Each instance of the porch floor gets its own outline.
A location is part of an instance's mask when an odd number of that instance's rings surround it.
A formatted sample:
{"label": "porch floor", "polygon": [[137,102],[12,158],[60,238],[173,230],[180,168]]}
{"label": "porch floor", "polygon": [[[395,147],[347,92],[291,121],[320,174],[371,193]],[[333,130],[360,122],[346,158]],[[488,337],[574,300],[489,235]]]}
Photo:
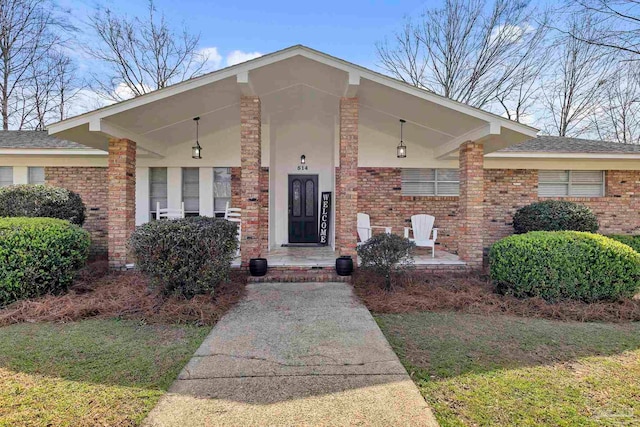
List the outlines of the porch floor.
{"label": "porch floor", "polygon": [[[328,247],[279,247],[271,249],[265,257],[267,258],[269,267],[330,267],[335,265],[335,259],[339,256],[338,252],[327,246]],[[467,264],[456,255],[445,251],[436,249],[435,257],[432,258],[430,250],[426,251],[419,249],[414,255],[414,264],[418,266],[421,265],[463,265]],[[240,267],[240,257],[237,257],[232,264],[233,267]]]}

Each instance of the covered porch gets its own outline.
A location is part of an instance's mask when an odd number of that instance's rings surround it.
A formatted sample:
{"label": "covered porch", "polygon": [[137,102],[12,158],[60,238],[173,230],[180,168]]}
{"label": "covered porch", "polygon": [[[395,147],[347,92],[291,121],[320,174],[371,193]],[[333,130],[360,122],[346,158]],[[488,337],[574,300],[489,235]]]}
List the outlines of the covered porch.
{"label": "covered porch", "polygon": [[[533,136],[536,130],[430,93],[306,47],[296,46],[52,125],[48,130],[51,134],[109,152],[108,169],[109,201],[109,258],[112,268],[122,268],[128,263],[127,242],[135,226],[151,220],[154,188],[166,189],[158,198],[172,209],[191,202],[190,214],[213,216],[219,213],[216,175],[218,167],[230,170],[229,203],[241,209],[241,266],[262,255],[275,263],[334,263],[337,255],[356,256],[357,236],[356,216],[359,211],[371,214],[372,222],[403,228],[412,214],[434,214],[437,226],[448,230],[435,259],[419,256],[418,263],[463,262],[472,267],[481,267],[483,247],[483,155]],[[401,178],[403,170],[420,168],[456,170],[459,178],[455,195],[406,195]],[[285,248],[281,245],[300,243],[322,243],[321,216],[327,213],[325,248]],[[406,159],[397,157],[400,118],[405,121],[403,140],[407,151]],[[202,155],[194,159],[191,148],[196,144],[195,118],[200,117],[198,142]],[[164,169],[165,181],[157,183],[152,180],[154,169]],[[322,194],[328,194],[331,202],[327,212],[322,212]]]}

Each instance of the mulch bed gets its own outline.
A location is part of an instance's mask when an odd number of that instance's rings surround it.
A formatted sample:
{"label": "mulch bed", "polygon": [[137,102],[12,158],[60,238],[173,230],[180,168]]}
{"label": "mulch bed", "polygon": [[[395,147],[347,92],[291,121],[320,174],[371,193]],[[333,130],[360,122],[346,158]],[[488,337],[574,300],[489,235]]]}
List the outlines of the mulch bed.
{"label": "mulch bed", "polygon": [[0,310],[0,326],[23,322],[44,322],[48,321],[65,322],[91,318],[114,318],[135,319],[150,323],[168,324],[185,323],[204,325],[212,325],[245,294],[246,274],[239,272],[232,272],[230,281],[216,288],[215,295],[200,295],[190,299],[174,296],[163,295],[159,290],[150,288],[147,278],[137,272],[110,272],[106,261],[98,261],[90,264],[80,272],[77,279],[67,293],[58,296],[50,295],[35,299],[18,301]]}
{"label": "mulch bed", "polygon": [[355,292],[370,310],[377,313],[402,313],[420,311],[456,311],[477,314],[500,314],[559,320],[619,322],[640,321],[640,300],[636,299],[617,302],[586,303],[573,301],[568,301],[551,304],[540,298],[519,299],[495,293],[494,288],[487,277],[479,275],[439,275],[410,272],[395,277],[394,289],[390,292],[383,290],[383,281],[373,273],[359,270],[354,274],[353,283]]}

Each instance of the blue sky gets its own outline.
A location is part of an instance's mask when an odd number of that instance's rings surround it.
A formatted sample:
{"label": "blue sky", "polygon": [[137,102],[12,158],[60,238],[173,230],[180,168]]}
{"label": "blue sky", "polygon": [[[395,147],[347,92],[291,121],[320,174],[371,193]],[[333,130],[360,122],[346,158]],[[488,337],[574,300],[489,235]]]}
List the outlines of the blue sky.
{"label": "blue sky", "polygon": [[[308,2],[302,1],[264,1],[254,0],[232,1],[176,0],[156,0],[157,9],[163,12],[171,23],[179,27],[183,22],[193,33],[201,33],[201,48],[215,47],[222,58],[221,65],[225,65],[225,57],[234,51],[267,53],[296,44],[302,44],[373,69],[376,64],[375,43],[390,35],[402,25],[405,16],[418,14],[426,7],[435,3],[415,0],[399,1],[377,1],[329,0]],[[146,0],[107,0],[101,3],[114,10],[131,15],[145,15],[147,4]],[[61,0],[61,4],[72,9],[75,18],[84,20],[95,3],[90,0]]]}

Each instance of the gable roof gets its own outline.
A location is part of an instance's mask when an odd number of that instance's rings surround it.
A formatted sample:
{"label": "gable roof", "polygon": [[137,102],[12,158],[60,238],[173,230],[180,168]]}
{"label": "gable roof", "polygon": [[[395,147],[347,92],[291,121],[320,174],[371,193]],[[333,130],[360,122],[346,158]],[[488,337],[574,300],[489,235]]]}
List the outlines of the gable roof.
{"label": "gable roof", "polygon": [[21,130],[4,130],[0,132],[0,148],[21,149],[85,149],[90,150],[90,148],[84,145],[75,142],[57,138],[49,135],[47,131]]}
{"label": "gable roof", "polygon": [[628,144],[598,140],[592,140],[586,139],[543,135],[528,140],[521,143],[510,146],[498,151],[499,153],[512,152],[534,152],[557,153],[640,153],[640,144]]}

